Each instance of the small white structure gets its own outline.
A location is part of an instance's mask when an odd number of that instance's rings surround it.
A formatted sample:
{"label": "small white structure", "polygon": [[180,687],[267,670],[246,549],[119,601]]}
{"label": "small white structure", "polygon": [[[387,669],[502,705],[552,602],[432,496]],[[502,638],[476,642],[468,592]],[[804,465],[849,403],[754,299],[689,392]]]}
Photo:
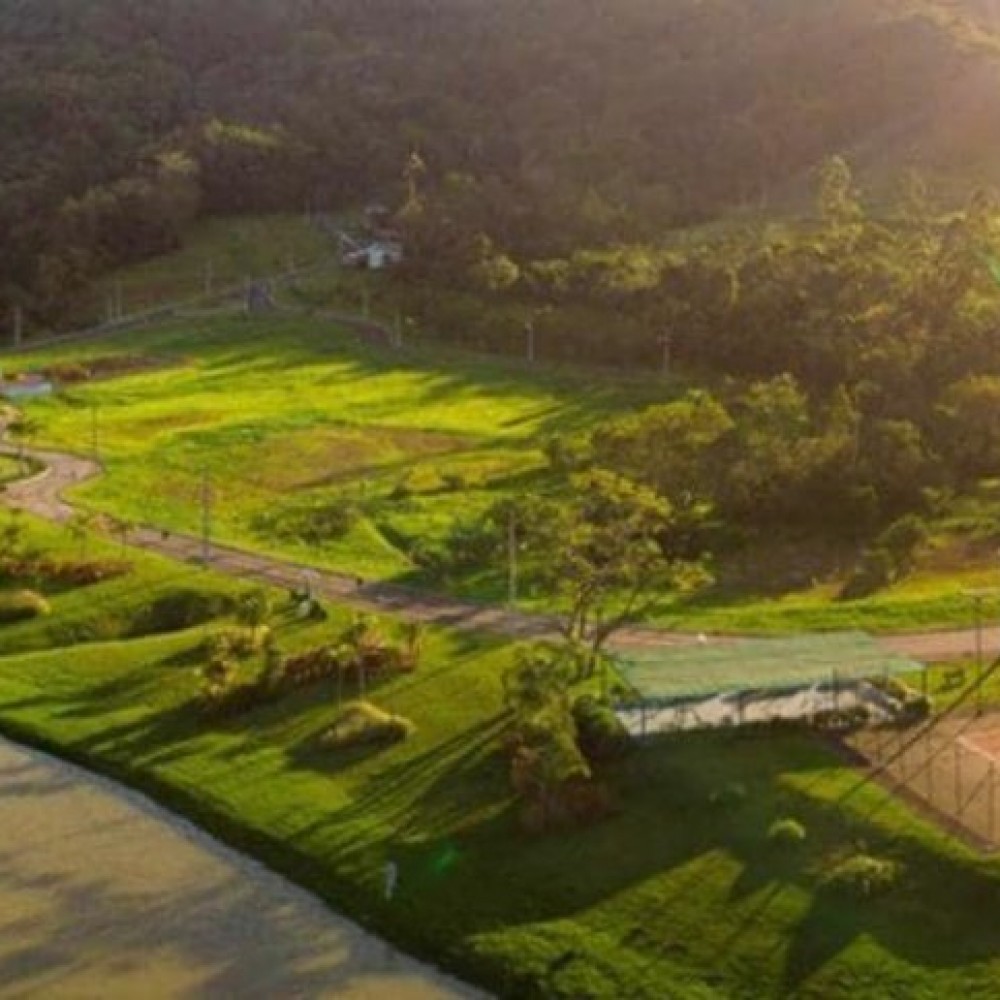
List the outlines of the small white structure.
{"label": "small white structure", "polygon": [[44,376],[28,374],[18,376],[13,379],[6,379],[0,371],[0,396],[10,401],[19,401],[50,396],[54,391],[54,384]]}
{"label": "small white structure", "polygon": [[341,249],[340,258],[342,266],[378,271],[396,265],[403,260],[403,246],[399,240],[378,238],[363,240],[358,240],[341,231],[340,235]]}
{"label": "small white structure", "polygon": [[366,265],[369,270],[381,270],[400,263],[403,259],[403,251],[402,244],[382,240],[370,243],[366,249],[367,260]]}

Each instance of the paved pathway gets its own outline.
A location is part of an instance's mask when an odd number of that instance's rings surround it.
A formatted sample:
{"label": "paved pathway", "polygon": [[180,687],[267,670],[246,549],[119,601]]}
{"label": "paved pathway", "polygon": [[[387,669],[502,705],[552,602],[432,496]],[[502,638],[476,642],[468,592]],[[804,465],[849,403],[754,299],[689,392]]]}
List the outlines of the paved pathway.
{"label": "paved pathway", "polygon": [[438,1000],[479,996],[473,990],[404,956],[330,911],[322,902],[142,798],[66,764],[0,740],[0,997],[54,1000],[159,1000],[163,998],[256,998],[335,997],[350,1000]]}
{"label": "paved pathway", "polygon": [[[330,600],[370,610],[392,612],[411,619],[469,629],[483,629],[523,638],[554,635],[557,623],[554,617],[515,612],[493,605],[477,604],[384,583],[359,584],[354,577],[327,571],[315,571],[294,562],[215,544],[211,546],[211,563],[219,571],[250,580],[284,586],[302,586],[306,572],[310,572],[316,592]],[[64,522],[71,518],[75,509],[63,499],[64,490],[101,473],[101,468],[95,461],[64,453],[30,450],[30,454],[46,465],[46,471],[34,478],[9,485],[3,495],[5,504],[53,521]],[[891,650],[926,663],[970,657],[975,647],[975,633],[969,628],[883,635],[878,640]],[[181,560],[193,561],[201,556],[201,541],[195,537],[140,527],[129,534],[130,543]],[[693,634],[637,626],[622,630],[616,637],[616,645],[645,647],[691,645],[703,640]],[[983,629],[984,648],[988,651],[1000,651],[1000,626]],[[733,637],[714,636],[710,642],[732,641]],[[14,448],[0,445],[0,453],[15,454]]]}

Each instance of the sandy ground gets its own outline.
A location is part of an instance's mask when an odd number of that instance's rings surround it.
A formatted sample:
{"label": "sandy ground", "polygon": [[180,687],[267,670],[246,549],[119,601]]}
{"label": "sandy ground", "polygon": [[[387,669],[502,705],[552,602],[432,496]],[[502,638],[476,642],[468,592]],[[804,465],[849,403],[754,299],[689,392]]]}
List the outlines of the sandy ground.
{"label": "sandy ground", "polygon": [[187,998],[268,998],[328,997],[421,1000],[478,996],[473,991],[404,956],[329,911],[319,900],[220,844],[145,799],[63,763],[0,741],[0,996],[84,1000]]}

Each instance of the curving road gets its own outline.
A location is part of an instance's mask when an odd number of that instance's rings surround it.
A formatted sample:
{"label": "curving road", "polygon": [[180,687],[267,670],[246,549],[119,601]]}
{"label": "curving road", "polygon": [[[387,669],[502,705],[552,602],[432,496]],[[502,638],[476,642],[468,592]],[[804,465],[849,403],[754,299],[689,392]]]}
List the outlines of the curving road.
{"label": "curving road", "polygon": [[[352,576],[314,569],[294,562],[212,543],[210,557],[214,569],[240,578],[284,587],[301,586],[308,572],[315,592],[328,599],[367,610],[389,612],[413,619],[465,629],[482,629],[520,638],[539,637],[556,634],[557,620],[553,617],[511,611],[498,606],[462,601],[385,583],[361,583]],[[7,487],[2,496],[5,505],[63,524],[73,516],[75,510],[63,497],[69,487],[101,474],[101,466],[93,460],[66,453],[29,449],[27,453],[45,465],[45,472]],[[877,638],[887,649],[927,663],[971,657],[977,641],[972,629],[942,630],[884,635]],[[129,533],[129,543],[185,562],[201,559],[202,541],[193,536],[140,527]],[[634,625],[617,634],[615,645],[645,647],[691,645],[701,642],[697,635]],[[985,650],[1000,650],[1000,626],[983,629],[983,642]],[[0,453],[12,455],[17,451],[9,446],[0,446]],[[731,641],[732,637],[718,636],[711,641]]]}
{"label": "curving road", "polygon": [[482,995],[400,954],[331,911],[322,902],[142,798],[66,764],[0,740],[0,997],[78,998],[84,1000],[239,997],[252,998],[336,997],[345,1000],[454,1000]]}

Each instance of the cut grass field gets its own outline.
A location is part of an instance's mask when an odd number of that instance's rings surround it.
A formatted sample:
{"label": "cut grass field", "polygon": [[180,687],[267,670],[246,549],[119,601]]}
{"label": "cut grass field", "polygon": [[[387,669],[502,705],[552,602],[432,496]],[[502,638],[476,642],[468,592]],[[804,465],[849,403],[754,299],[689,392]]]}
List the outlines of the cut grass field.
{"label": "cut grass field", "polygon": [[26,471],[24,464],[15,458],[0,455],[0,486],[6,483],[14,481],[23,477]]}
{"label": "cut grass field", "polygon": [[335,249],[329,238],[307,223],[302,216],[276,214],[267,216],[215,218],[202,220],[191,230],[182,248],[175,253],[124,268],[102,279],[81,299],[76,308],[78,325],[105,318],[107,299],[116,297],[120,289],[123,310],[126,314],[146,311],[169,302],[193,301],[210,291],[216,293],[249,280],[288,271],[332,258]]}
{"label": "cut grass field", "polygon": [[[413,554],[437,548],[458,523],[474,523],[499,497],[552,487],[542,448],[551,432],[587,429],[612,416],[669,399],[684,387],[683,381],[517,362],[447,349],[410,326],[404,354],[363,343],[330,319],[300,317],[203,318],[40,351],[4,363],[11,372],[86,361],[94,365],[99,377],[29,407],[43,426],[39,444],[90,454],[96,443],[108,474],[74,491],[83,506],[172,531],[200,532],[203,474],[211,483],[213,532],[223,542],[363,577],[438,589],[446,585],[417,568]],[[997,584],[996,548],[1000,530],[1000,490],[958,500],[935,528],[934,542],[909,577],[865,600],[841,601],[837,596],[858,555],[855,547],[769,536],[720,561],[717,585],[691,596],[665,596],[649,619],[664,626],[700,631],[781,632],[840,628],[897,631],[970,624],[969,591]],[[209,260],[216,286],[330,254],[330,240],[297,216],[208,220],[196,228],[182,251],[108,276],[97,298],[121,284],[130,309],[199,294]],[[366,303],[393,323],[401,305],[392,282],[355,272],[328,270],[298,285],[303,302],[350,311]],[[446,587],[457,596],[497,602],[507,598],[506,568],[500,556],[493,564],[454,574]],[[307,538],[300,527],[313,510],[359,509],[360,516],[341,537]],[[550,600],[532,587],[531,552],[523,552],[520,603],[525,609],[550,611]]]}
{"label": "cut grass field", "polygon": [[[475,514],[492,497],[523,486],[544,463],[539,448],[545,436],[558,428],[585,427],[644,398],[653,401],[671,390],[658,384],[585,387],[578,374],[526,373],[484,360],[449,366],[419,352],[400,357],[358,343],[331,322],[298,318],[255,321],[239,318],[214,320],[51,349],[19,361],[22,368],[87,361],[113,354],[145,354],[165,362],[159,369],[79,386],[31,408],[42,425],[45,445],[89,452],[95,428],[107,475],[77,492],[85,504],[174,530],[198,531],[202,469],[211,475],[218,537],[372,578],[405,577],[415,569],[406,554],[387,535],[406,540],[433,538],[460,516]],[[307,502],[343,503],[345,490],[352,501],[362,501],[369,514],[344,538],[316,546],[276,537],[260,525]],[[410,498],[392,498],[407,476],[415,485]],[[446,482],[476,483],[474,488],[451,488]]]}
{"label": "cut grass field", "polygon": [[[827,744],[806,735],[706,735],[647,745],[609,775],[621,800],[618,813],[593,828],[535,839],[519,833],[498,742],[503,731],[501,673],[511,657],[508,643],[433,629],[418,673],[385,682],[368,694],[380,707],[413,721],[417,733],[407,742],[369,753],[324,751],[316,740],[336,714],[333,686],[326,683],[227,721],[210,721],[192,703],[205,628],[52,649],[50,629],[67,616],[101,612],[86,589],[54,599],[52,617],[19,627],[18,653],[0,657],[0,730],[59,752],[141,788],[312,888],[341,910],[412,950],[510,997],[705,998],[779,996],[850,997],[992,995],[1000,978],[1000,930],[988,916],[1000,901],[1000,864],[975,857],[856,774]],[[898,861],[904,874],[887,896],[857,901],[822,888],[824,872],[863,844],[866,851]],[[282,613],[273,623],[282,648],[291,651],[326,641],[345,619],[305,625]],[[765,839],[771,822],[792,815],[806,825],[807,839],[798,852],[776,851]],[[142,556],[137,572],[166,579],[191,570]],[[400,866],[399,893],[390,905],[382,897],[382,873],[389,858]],[[712,794],[738,784],[747,793],[726,807],[711,804]],[[66,549],[63,539],[34,526],[36,545]],[[205,588],[232,586],[199,570]],[[127,585],[119,580],[116,593],[106,598],[126,601]],[[5,651],[13,628],[0,630]]]}
{"label": "cut grass field", "polygon": [[[11,363],[21,370],[78,362],[134,371],[68,388],[56,398],[30,404],[45,445],[89,454],[95,439],[108,474],[74,492],[82,505],[174,531],[200,532],[202,472],[211,479],[214,533],[222,541],[373,579],[388,579],[428,586],[409,557],[413,547],[439,544],[457,522],[474,520],[501,496],[548,487],[542,445],[552,431],[587,428],[612,415],[669,398],[679,387],[653,379],[600,377],[572,369],[552,369],[415,347],[401,355],[361,343],[330,320],[303,318],[210,318],[39,351]],[[836,598],[851,553],[821,552],[813,558],[802,541],[756,548],[720,568],[720,585],[690,598],[665,597],[652,620],[673,627],[726,631],[773,632],[844,628],[901,630],[970,623],[967,591],[995,583],[992,549],[950,564],[939,552],[911,577],[869,599],[845,602]],[[282,526],[316,505],[359,507],[363,515],[343,537],[308,542]],[[498,564],[450,581],[452,591],[473,599],[503,600],[506,568]],[[521,601],[526,608],[546,609],[544,596],[532,591],[527,573]],[[982,497],[976,517],[996,516],[997,497]],[[944,524],[958,538],[962,523]],[[938,539],[947,552],[948,534]]]}

